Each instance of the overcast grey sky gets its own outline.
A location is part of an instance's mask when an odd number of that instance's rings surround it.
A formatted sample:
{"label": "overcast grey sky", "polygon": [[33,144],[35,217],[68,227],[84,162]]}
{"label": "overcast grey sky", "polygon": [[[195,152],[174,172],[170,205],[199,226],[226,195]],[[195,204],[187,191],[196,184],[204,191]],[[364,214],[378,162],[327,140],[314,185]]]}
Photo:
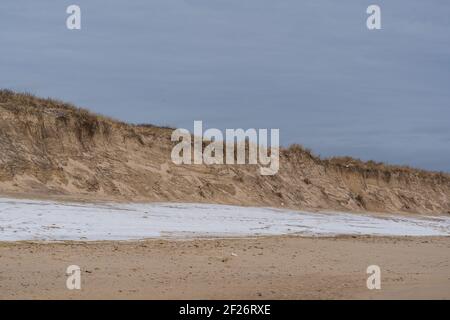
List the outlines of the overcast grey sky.
{"label": "overcast grey sky", "polygon": [[[167,125],[192,129],[194,120],[203,120],[205,127],[230,128],[280,128],[281,144],[301,143],[322,156],[346,155],[437,170],[450,171],[450,0],[389,0],[308,0],[107,0],[37,1],[1,0],[0,5],[0,87],[58,98],[128,122]],[[77,3],[82,9],[82,30],[72,32],[66,28],[66,7]],[[369,31],[366,27],[366,7],[371,4],[381,5],[382,30]]]}

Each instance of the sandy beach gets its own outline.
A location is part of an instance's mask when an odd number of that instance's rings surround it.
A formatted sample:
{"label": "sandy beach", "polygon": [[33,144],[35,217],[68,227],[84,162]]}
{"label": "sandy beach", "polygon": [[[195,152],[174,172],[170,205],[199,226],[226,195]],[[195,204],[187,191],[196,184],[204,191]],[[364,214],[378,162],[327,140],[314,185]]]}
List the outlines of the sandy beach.
{"label": "sandy beach", "polygon": [[[128,242],[76,242],[54,243],[0,242],[0,299],[405,299],[450,299],[450,237],[369,237],[345,236],[333,238],[309,238],[290,236],[229,239],[181,240],[152,240]],[[366,286],[366,268],[373,263],[381,267],[381,290],[368,290]],[[81,267],[81,290],[67,290],[66,285],[66,267],[74,264]]]}
{"label": "sandy beach", "polygon": [[[154,300],[144,314],[164,311],[165,316],[221,318],[247,316],[272,317],[289,308],[274,308],[272,313],[254,309],[285,299],[299,318],[306,312],[296,300],[339,300],[346,316],[353,312],[342,300],[450,300],[450,68],[450,2],[392,1],[377,4],[360,1],[227,1],[202,0],[176,1],[81,1],[73,3],[46,1],[0,1],[0,41],[0,300]],[[163,300],[182,300],[169,303],[184,305],[168,310]],[[313,314],[332,310],[316,305]],[[229,300],[231,306],[210,300]],[[258,300],[241,306],[239,300]],[[399,312],[416,311],[402,306]],[[221,304],[221,310],[205,305]],[[130,308],[121,308],[130,318]],[[14,314],[25,309],[14,307]]]}

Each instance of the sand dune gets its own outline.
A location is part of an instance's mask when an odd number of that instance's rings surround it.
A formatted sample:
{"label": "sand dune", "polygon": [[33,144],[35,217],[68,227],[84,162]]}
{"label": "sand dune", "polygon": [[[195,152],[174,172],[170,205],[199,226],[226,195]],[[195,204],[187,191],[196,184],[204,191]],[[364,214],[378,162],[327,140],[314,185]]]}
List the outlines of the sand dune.
{"label": "sand dune", "polygon": [[[257,166],[238,166],[175,165],[170,160],[172,129],[145,125],[130,125],[88,112],[63,102],[0,90],[0,298],[71,298],[204,299],[401,298],[450,298],[450,178],[448,174],[432,172],[348,158],[321,159],[298,145],[281,150],[280,172],[274,177],[262,177]],[[82,269],[82,290],[69,291],[66,286],[66,267],[74,263]],[[369,291],[366,286],[366,267],[374,263],[382,269],[382,290]]]}
{"label": "sand dune", "polygon": [[2,90],[0,96],[0,194],[19,196],[27,195],[39,198],[57,197],[63,199],[81,199],[119,201],[187,202],[287,208],[299,210],[330,210],[348,212],[404,212],[435,215],[450,214],[450,178],[448,174],[438,173],[347,158],[320,159],[298,145],[281,150],[280,159],[280,170],[276,176],[261,176],[257,165],[176,165],[171,161],[170,153],[174,144],[170,139],[171,129],[145,125],[136,126],[109,119],[56,100],[42,99],[29,95]]}

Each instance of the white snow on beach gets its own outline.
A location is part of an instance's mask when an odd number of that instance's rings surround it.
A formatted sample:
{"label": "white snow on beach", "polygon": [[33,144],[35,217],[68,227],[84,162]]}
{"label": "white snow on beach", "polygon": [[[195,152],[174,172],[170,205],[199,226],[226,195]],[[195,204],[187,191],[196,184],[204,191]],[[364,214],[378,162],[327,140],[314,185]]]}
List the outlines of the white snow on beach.
{"label": "white snow on beach", "polygon": [[297,234],[303,236],[364,235],[397,236],[450,236],[450,216],[428,217],[418,215],[414,217],[373,215],[342,213],[320,213],[264,208],[203,204],[156,203],[148,204],[94,204],[0,198],[0,241],[39,240],[57,241],[62,240],[132,240],[150,238],[236,237],[271,235]]}

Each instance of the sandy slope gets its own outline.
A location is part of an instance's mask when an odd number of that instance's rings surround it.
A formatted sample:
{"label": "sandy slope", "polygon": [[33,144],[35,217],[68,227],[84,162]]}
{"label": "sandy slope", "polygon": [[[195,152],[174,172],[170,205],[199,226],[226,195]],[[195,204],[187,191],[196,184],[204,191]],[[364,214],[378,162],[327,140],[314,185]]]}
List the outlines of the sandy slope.
{"label": "sandy slope", "polygon": [[[0,243],[0,299],[33,298],[81,299],[100,298],[174,299],[207,298],[241,299],[376,298],[427,298],[450,299],[450,238],[408,238],[364,237],[334,238],[265,237],[254,239],[244,239],[175,241],[155,240],[139,242],[71,243],[47,244],[25,243]],[[68,291],[65,286],[65,269],[73,263],[82,267],[82,291]],[[382,288],[378,291],[371,291],[366,288],[366,267],[372,264],[380,265],[382,274]]]}
{"label": "sandy slope", "polygon": [[196,202],[239,205],[279,207],[304,210],[321,210],[381,212],[405,212],[425,214],[450,214],[450,175],[425,171],[370,162],[365,163],[349,158],[325,160],[314,156],[303,148],[296,146],[281,150],[280,170],[276,176],[261,176],[257,165],[174,165],[170,157],[173,144],[170,139],[172,129],[149,126],[134,126],[95,115],[58,101],[0,90],[0,195],[9,193],[20,196],[27,193],[39,197],[57,196],[66,199],[72,197],[95,200],[104,199],[118,201]]}
{"label": "sandy slope", "polygon": [[[447,219],[450,212],[450,175],[345,158],[323,160],[298,146],[282,149],[279,175],[262,177],[257,166],[237,166],[174,165],[170,158],[172,146],[170,129],[126,124],[80,110],[63,102],[0,90],[0,195],[26,198],[92,201],[105,200],[119,202],[129,201],[210,203],[246,206],[286,208],[305,211],[380,212],[409,214],[408,227],[393,228],[407,234],[449,234],[446,225],[443,232],[438,220],[424,223],[413,220],[425,215]],[[137,242],[42,243],[0,242],[0,298],[225,298],[229,299],[288,298],[450,298],[450,237],[422,238],[353,237],[347,238],[309,238],[278,236],[274,237],[178,241],[152,240]],[[35,235],[44,230],[44,235],[58,235],[58,231],[81,221],[87,228],[68,229],[83,232],[97,226],[89,217],[95,207],[82,211],[83,204],[69,217],[53,212],[19,211],[13,204],[1,208],[2,234],[17,240],[15,234]],[[320,215],[309,214],[302,217],[315,227],[329,226],[337,222],[339,227],[374,228],[369,219],[357,220],[326,220]],[[262,221],[272,227],[276,221],[283,234],[292,217],[288,214],[282,219],[265,220],[226,216],[230,224],[218,225],[245,228]],[[83,290],[77,292],[66,290],[65,269],[72,264],[78,264],[83,270]],[[382,268],[382,291],[367,291],[365,269],[373,263]],[[141,220],[116,214],[117,226],[125,228],[129,222],[140,228]],[[392,231],[392,221],[401,221],[399,216],[387,222]],[[204,221],[197,221],[197,227],[204,228]],[[111,223],[111,216],[105,216],[105,223]],[[78,209],[82,212],[77,221],[76,214]],[[214,227],[224,220],[216,219]],[[153,231],[157,224],[149,224]],[[47,225],[49,218],[56,220]]]}

